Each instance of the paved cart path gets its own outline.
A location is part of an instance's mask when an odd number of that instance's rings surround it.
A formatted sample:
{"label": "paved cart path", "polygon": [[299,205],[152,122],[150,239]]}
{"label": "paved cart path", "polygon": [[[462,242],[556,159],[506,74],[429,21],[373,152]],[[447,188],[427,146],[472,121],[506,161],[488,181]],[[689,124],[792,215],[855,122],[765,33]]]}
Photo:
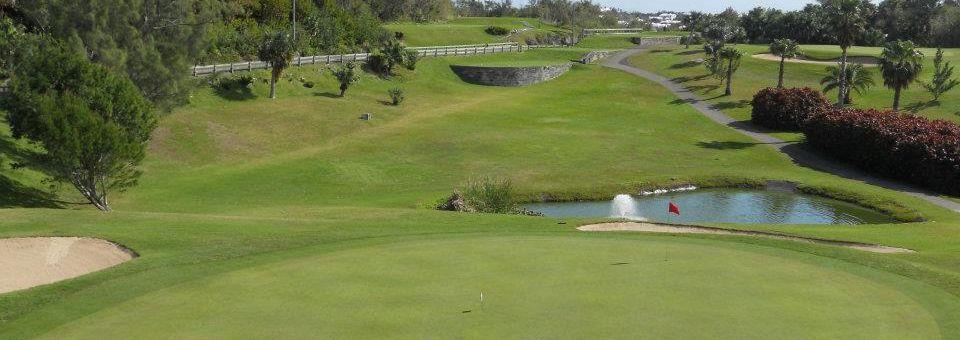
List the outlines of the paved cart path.
{"label": "paved cart path", "polygon": [[648,71],[631,66],[628,61],[631,56],[646,52],[643,48],[622,51],[601,62],[603,66],[618,69],[648,79],[665,87],[671,91],[678,97],[691,105],[708,118],[716,122],[727,126],[763,144],[770,145],[791,158],[796,164],[850,179],[860,181],[885,188],[902,192],[922,199],[936,205],[960,213],[960,203],[946,199],[934,193],[906,184],[872,176],[850,166],[836,162],[805,149],[799,144],[785,141],[764,133],[748,121],[736,121],[707,102],[701,100],[696,94],[670,79]]}

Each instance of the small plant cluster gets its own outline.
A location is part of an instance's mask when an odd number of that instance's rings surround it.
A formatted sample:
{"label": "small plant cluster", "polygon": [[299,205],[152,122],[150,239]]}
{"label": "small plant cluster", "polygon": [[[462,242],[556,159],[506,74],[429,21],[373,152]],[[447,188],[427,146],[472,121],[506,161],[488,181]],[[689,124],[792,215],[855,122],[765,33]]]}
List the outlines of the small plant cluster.
{"label": "small plant cluster", "polygon": [[372,53],[367,60],[367,66],[369,70],[382,76],[389,76],[394,74],[394,69],[398,66],[402,66],[410,70],[415,70],[419,57],[416,51],[407,49],[404,44],[398,41],[390,41],[379,50]]}
{"label": "small plant cluster", "polygon": [[455,191],[453,195],[438,205],[438,210],[483,213],[514,214],[538,216],[543,214],[527,210],[519,206],[515,198],[512,184],[509,180],[501,179],[493,179],[485,177],[480,179],[471,181],[465,185],[463,189]]}
{"label": "small plant cluster", "polygon": [[235,75],[223,77],[215,77],[210,80],[210,85],[215,89],[223,91],[237,91],[252,88],[255,80],[252,75],[243,74],[239,75]]}
{"label": "small plant cluster", "polygon": [[960,126],[943,120],[929,120],[925,118],[888,111],[826,107],[811,116],[804,126],[807,142],[814,147],[828,154],[878,174],[908,181],[915,184],[950,194],[960,193],[960,132]]}
{"label": "small plant cluster", "polygon": [[491,35],[502,36],[506,35],[510,33],[510,30],[504,27],[500,26],[488,26],[485,30],[486,33]]}
{"label": "small plant cluster", "polygon": [[403,102],[405,98],[405,94],[403,90],[399,88],[393,88],[387,91],[391,99],[391,104],[395,106],[399,105]]}
{"label": "small plant cluster", "polygon": [[351,86],[360,80],[360,76],[357,71],[354,63],[348,63],[341,66],[333,68],[330,71],[332,76],[338,80],[340,93],[339,96],[343,97],[350,86]]}
{"label": "small plant cluster", "polygon": [[751,118],[752,122],[756,125],[775,130],[794,131],[800,131],[803,127],[804,122],[809,119],[812,113],[830,104],[826,97],[818,91],[808,88],[767,88],[758,92],[754,97],[752,103],[753,108]]}

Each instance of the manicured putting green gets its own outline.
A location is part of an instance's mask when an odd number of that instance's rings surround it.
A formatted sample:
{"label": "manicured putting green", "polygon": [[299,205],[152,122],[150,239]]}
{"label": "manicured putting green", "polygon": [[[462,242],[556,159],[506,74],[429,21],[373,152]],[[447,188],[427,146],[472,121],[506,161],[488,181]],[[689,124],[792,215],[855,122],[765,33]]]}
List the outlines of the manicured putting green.
{"label": "manicured putting green", "polygon": [[423,240],[376,245],[279,261],[273,264],[257,266],[161,290],[92,314],[48,333],[46,338],[153,338],[182,339],[217,338],[604,338],[669,337],[698,338],[826,338],[936,338],[940,335],[935,315],[928,306],[942,297],[926,295],[917,283],[896,276],[806,254],[732,242],[675,237],[503,236]]}

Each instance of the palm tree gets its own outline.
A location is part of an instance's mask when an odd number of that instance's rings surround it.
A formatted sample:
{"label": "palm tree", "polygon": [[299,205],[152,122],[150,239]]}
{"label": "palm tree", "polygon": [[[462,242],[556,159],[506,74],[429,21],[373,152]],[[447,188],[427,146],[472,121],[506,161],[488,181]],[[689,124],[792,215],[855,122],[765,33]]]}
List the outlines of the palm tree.
{"label": "palm tree", "polygon": [[721,50],[719,54],[721,61],[727,61],[726,70],[726,81],[727,81],[725,93],[728,96],[732,95],[732,77],[734,73],[738,68],[740,64],[740,60],[743,54],[742,52],[732,47],[726,47]]}
{"label": "palm tree", "polygon": [[[844,77],[844,83],[861,95],[868,89],[875,85],[871,72],[865,68],[863,64],[855,63],[850,65],[846,69],[846,77]],[[837,66],[831,66],[826,68],[828,73],[820,82],[825,93],[838,88],[841,80],[840,73],[840,68]],[[849,90],[844,97],[843,105],[847,105],[852,104]]]}
{"label": "palm tree", "polygon": [[[821,5],[828,16],[829,22],[832,29],[836,34],[837,40],[842,52],[840,62],[840,74],[846,74],[848,54],[848,49],[865,30],[866,20],[863,14],[861,0],[820,0]],[[849,89],[846,85],[845,79],[841,77],[838,86],[838,104],[842,105],[845,99],[848,95]]]}
{"label": "palm tree", "polygon": [[258,55],[261,61],[269,63],[272,69],[271,79],[270,96],[271,99],[276,98],[276,84],[284,69],[290,65],[293,55],[293,43],[284,32],[277,32],[266,36],[259,50]]}
{"label": "palm tree", "polygon": [[770,46],[770,51],[772,54],[780,57],[779,75],[777,88],[783,88],[784,76],[785,60],[788,58],[794,58],[800,54],[799,46],[797,42],[790,39],[776,39]]}
{"label": "palm tree", "polygon": [[911,41],[899,41],[888,43],[881,54],[880,67],[885,85],[895,91],[893,106],[893,110],[899,110],[901,91],[906,88],[917,79],[922,69],[922,63],[923,55]]}

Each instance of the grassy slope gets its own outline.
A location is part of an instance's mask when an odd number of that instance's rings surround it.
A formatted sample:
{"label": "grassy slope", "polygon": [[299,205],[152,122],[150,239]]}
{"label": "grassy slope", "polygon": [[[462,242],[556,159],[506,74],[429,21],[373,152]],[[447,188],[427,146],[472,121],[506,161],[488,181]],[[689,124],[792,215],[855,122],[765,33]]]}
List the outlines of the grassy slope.
{"label": "grassy slope", "polygon": [[[290,75],[318,82],[315,89],[304,88],[295,81],[281,83],[279,100],[266,100],[266,84],[258,84],[250,95],[231,95],[232,101],[205,89],[195,94],[190,105],[165,118],[152,145],[140,186],[116,199],[118,212],[107,215],[85,210],[0,209],[0,235],[90,235],[117,241],[139,251],[144,256],[129,264],[75,280],[0,297],[0,339],[35,334],[158,289],[228,271],[346,246],[337,242],[352,240],[358,247],[397,235],[481,232],[491,234],[556,232],[573,233],[572,226],[541,218],[451,214],[411,208],[433,202],[469,178],[484,175],[511,178],[526,197],[546,193],[559,197],[607,197],[648,185],[684,182],[724,183],[777,178],[854,193],[878,206],[896,203],[913,208],[934,222],[871,226],[748,226],[808,235],[887,244],[921,250],[917,255],[881,256],[828,247],[743,238],[732,239],[839,258],[922,280],[956,294],[960,293],[960,264],[956,260],[957,217],[910,197],[796,167],[774,151],[706,120],[660,87],[626,74],[596,66],[576,66],[566,75],[548,83],[522,88],[491,88],[462,84],[449,70],[450,62],[504,62],[519,55],[493,55],[462,59],[427,59],[413,72],[388,82],[367,76],[342,99],[332,95],[335,85],[327,73],[313,68],[292,69]],[[584,50],[526,52],[522,58],[568,60],[579,56]],[[404,87],[409,100],[400,107],[385,106],[387,88]],[[367,123],[356,119],[362,112],[373,112],[375,119]],[[24,178],[23,170],[5,172],[5,177]]]}
{"label": "grassy slope", "polygon": [[631,38],[639,36],[646,37],[673,36],[681,36],[685,35],[685,32],[673,31],[647,31],[639,34],[631,35],[597,35],[584,37],[578,44],[577,46],[582,48],[597,49],[623,49],[635,47],[637,45],[630,41]]}
{"label": "grassy slope", "polygon": [[[750,106],[749,102],[758,90],[767,87],[776,86],[779,63],[775,61],[761,60],[749,56],[755,54],[768,52],[767,46],[749,45],[738,45],[739,49],[745,52],[740,68],[734,76],[734,95],[729,97],[722,96],[724,89],[715,78],[707,76],[706,68],[692,61],[705,57],[697,46],[685,51],[682,47],[666,47],[634,57],[632,62],[641,67],[659,72],[664,75],[682,81],[687,86],[703,96],[732,116],[739,119],[749,119]],[[901,102],[907,111],[931,118],[951,120],[960,123],[960,89],[949,92],[937,103],[930,103],[931,97],[919,84],[913,84],[903,94]],[[825,65],[787,63],[785,77],[786,86],[793,87],[807,86],[820,89],[819,81],[825,73]],[[888,108],[892,105],[893,91],[883,86],[882,78],[877,68],[870,68],[876,85],[862,95],[852,94],[855,105],[862,107]],[[820,59],[825,59],[839,56],[839,48],[835,46],[802,46],[804,52]],[[924,53],[929,56],[925,60],[925,69],[919,79],[927,82],[932,76],[932,60],[935,50],[923,49]],[[851,48],[851,55],[879,56],[880,48],[862,47]],[[960,63],[960,49],[945,50],[945,58],[956,65]],[[827,94],[828,98],[835,99],[836,91]]]}
{"label": "grassy slope", "polygon": [[499,26],[510,29],[519,29],[524,27],[523,22],[529,23],[534,29],[524,34],[530,34],[553,31],[556,27],[532,18],[514,18],[510,17],[488,18],[468,18],[454,19],[446,22],[421,24],[417,23],[393,23],[384,26],[389,30],[403,32],[405,42],[410,46],[430,46],[492,43],[514,41],[510,37],[490,35],[484,31],[489,26]]}

